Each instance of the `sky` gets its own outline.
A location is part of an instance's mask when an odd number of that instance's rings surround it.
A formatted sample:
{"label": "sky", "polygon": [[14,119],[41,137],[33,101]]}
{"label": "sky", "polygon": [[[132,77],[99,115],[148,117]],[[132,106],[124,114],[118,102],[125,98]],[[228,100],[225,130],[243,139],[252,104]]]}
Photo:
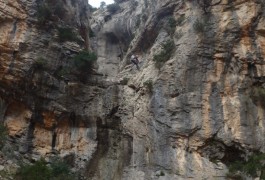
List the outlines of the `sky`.
{"label": "sky", "polygon": [[111,4],[115,2],[112,0],[88,0],[89,4],[94,7],[99,7],[101,2],[103,1],[107,4]]}

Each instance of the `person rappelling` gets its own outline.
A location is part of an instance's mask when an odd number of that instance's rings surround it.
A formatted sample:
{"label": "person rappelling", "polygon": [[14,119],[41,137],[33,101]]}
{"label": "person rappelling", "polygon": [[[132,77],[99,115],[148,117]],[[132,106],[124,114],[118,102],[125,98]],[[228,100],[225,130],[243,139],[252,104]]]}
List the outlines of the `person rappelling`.
{"label": "person rappelling", "polygon": [[131,62],[136,65],[137,69],[140,70],[139,65],[138,66],[139,62],[139,60],[137,56],[138,55],[132,54],[131,58]]}

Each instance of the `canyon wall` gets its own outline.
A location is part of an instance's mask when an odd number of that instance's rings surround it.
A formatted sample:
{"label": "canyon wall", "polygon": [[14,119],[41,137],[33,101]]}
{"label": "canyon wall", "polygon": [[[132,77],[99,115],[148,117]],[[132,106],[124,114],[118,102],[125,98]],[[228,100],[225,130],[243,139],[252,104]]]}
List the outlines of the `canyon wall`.
{"label": "canyon wall", "polygon": [[[2,151],[13,151],[15,159],[32,161],[44,156],[47,160],[54,156],[60,156],[72,165],[73,170],[82,172],[83,179],[197,179],[227,179],[228,165],[236,161],[243,160],[254,153],[265,151],[265,125],[264,106],[265,94],[264,83],[265,5],[261,0],[212,1],[212,5],[207,6],[200,1],[166,0],[145,0],[119,1],[115,11],[108,8],[102,8],[92,13],[86,1],[58,1],[63,14],[49,1],[0,1],[0,33],[2,38],[0,42],[0,72],[1,120],[7,125],[9,132],[9,139]],[[59,73],[62,69],[71,67],[71,59],[84,49],[96,52],[98,59],[91,72],[81,76],[75,70],[68,74]],[[78,40],[60,41],[59,31],[61,27],[71,27],[78,35]],[[40,22],[38,11],[43,5],[48,6],[54,11],[48,21]],[[130,63],[131,54],[138,54],[140,62],[140,71]],[[89,31],[93,31],[93,36],[89,37]]]}

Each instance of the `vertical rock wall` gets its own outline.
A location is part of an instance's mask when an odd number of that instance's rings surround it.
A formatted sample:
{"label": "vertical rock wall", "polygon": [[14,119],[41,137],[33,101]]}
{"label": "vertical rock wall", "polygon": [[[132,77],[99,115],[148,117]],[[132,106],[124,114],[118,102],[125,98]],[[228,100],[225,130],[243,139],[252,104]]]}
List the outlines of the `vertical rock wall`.
{"label": "vertical rock wall", "polygon": [[[121,62],[118,58],[112,62],[120,65],[116,76],[108,72],[108,66],[104,69],[106,61],[99,61],[100,71],[108,75],[107,80],[120,82],[127,81],[120,91],[124,97],[122,107],[117,113],[121,114],[123,130],[133,137],[133,152],[130,166],[125,169],[123,179],[179,179],[196,178],[201,179],[226,178],[227,169],[225,165],[245,158],[253,152],[264,151],[264,109],[262,96],[263,88],[264,61],[262,24],[264,20],[263,1],[222,1],[214,6],[205,9],[195,1],[169,1],[160,2],[136,1],[124,2],[120,3],[121,10],[113,14],[103,10],[94,13],[90,26],[98,33],[95,39],[96,49],[100,56],[114,59],[119,54],[117,46],[106,45],[112,42],[106,36],[111,32],[121,47],[125,47]],[[170,40],[174,40],[175,50],[168,61],[159,69],[155,68],[154,55],[159,54],[162,44]],[[130,64],[129,58],[133,51],[140,57],[140,71]],[[126,35],[132,37],[129,47],[121,40]],[[176,21],[175,26],[170,30],[169,19],[173,17]],[[146,83],[149,79],[152,83],[151,92]],[[105,175],[99,170],[98,178]],[[112,47],[115,47],[116,51],[111,51]]]}
{"label": "vertical rock wall", "polygon": [[[234,161],[243,159],[253,152],[264,152],[264,39],[264,3],[258,0],[248,1],[238,0],[234,1],[222,0],[219,4],[206,8],[194,1],[171,0],[161,1],[145,0],[123,1],[119,3],[120,9],[111,13],[106,9],[97,10],[88,22],[89,9],[86,1],[57,1],[64,12],[64,16],[54,15],[41,28],[36,15],[41,4],[50,5],[50,1],[0,1],[0,47],[0,94],[1,98],[0,105],[1,119],[8,127],[10,137],[5,149],[14,152],[12,156],[17,159],[30,160],[39,159],[42,155],[47,159],[57,155],[65,158],[72,166],[74,170],[82,171],[84,179],[226,179],[227,165]],[[68,66],[74,56],[81,50],[90,48],[97,52],[98,60],[92,74],[88,74],[84,81],[74,73],[67,77],[57,74],[61,69]],[[157,69],[153,58],[163,50],[163,44],[173,41],[174,49],[169,59]],[[61,42],[58,36],[58,27],[71,27],[78,35],[80,41],[69,41]],[[131,65],[129,58],[135,52],[140,58],[140,71]],[[95,37],[88,40],[88,26],[95,32]],[[45,60],[45,65],[39,62],[40,57]]]}

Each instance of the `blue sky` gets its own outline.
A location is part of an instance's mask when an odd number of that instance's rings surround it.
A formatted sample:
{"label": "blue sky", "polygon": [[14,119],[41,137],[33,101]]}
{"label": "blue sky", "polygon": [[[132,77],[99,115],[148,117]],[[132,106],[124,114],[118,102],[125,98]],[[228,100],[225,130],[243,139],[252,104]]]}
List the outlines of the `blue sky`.
{"label": "blue sky", "polygon": [[101,2],[103,1],[107,3],[105,4],[111,4],[115,2],[112,0],[88,0],[89,4],[94,7],[99,7]]}

